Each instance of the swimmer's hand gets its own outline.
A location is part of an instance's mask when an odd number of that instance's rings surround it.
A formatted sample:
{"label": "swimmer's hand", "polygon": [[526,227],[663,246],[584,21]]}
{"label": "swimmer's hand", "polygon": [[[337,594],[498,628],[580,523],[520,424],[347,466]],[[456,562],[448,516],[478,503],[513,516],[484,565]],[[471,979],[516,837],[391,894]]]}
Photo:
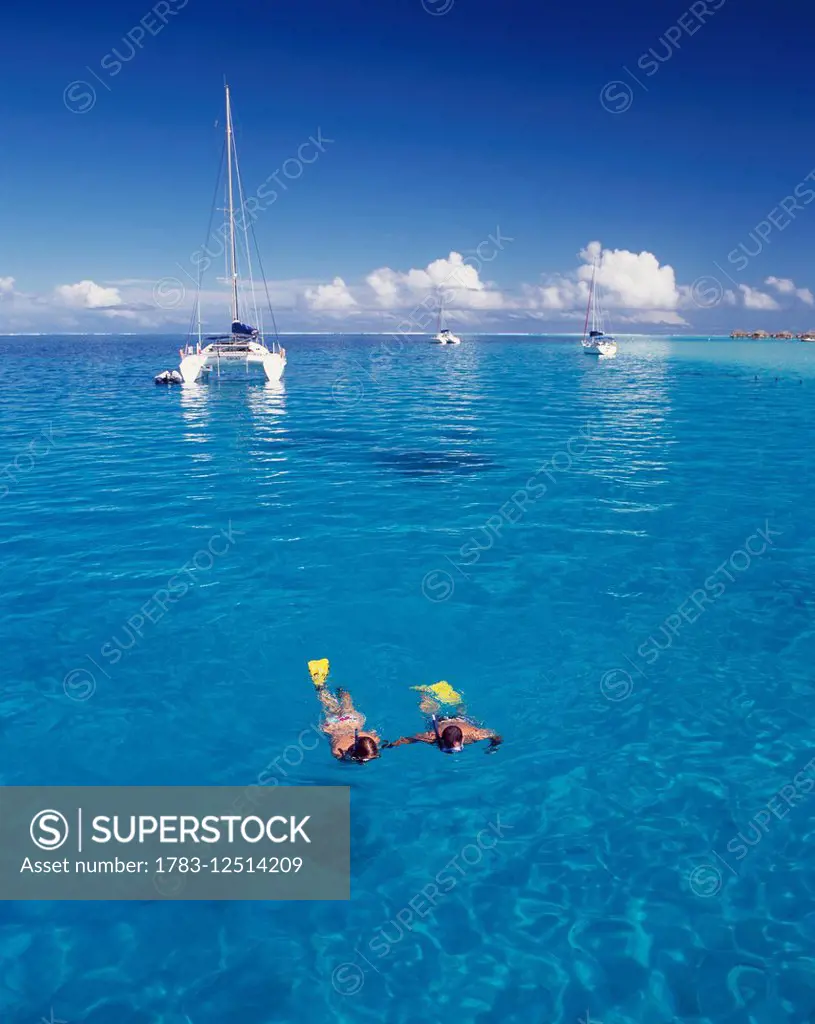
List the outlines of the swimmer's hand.
{"label": "swimmer's hand", "polygon": [[414,737],[402,737],[394,741],[385,742],[382,746],[383,749],[397,747],[401,745],[414,743],[419,741]]}
{"label": "swimmer's hand", "polygon": [[498,735],[495,735],[490,738],[490,742],[485,752],[485,753],[490,754],[496,752],[498,747],[502,742],[502,737]]}

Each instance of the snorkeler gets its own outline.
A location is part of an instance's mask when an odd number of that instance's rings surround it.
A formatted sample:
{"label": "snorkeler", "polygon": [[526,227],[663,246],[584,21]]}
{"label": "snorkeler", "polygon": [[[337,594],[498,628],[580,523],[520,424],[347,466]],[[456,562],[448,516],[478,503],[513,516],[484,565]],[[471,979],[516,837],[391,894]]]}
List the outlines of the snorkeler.
{"label": "snorkeler", "polygon": [[[409,737],[403,737],[383,746],[390,747],[420,742],[437,746],[444,753],[460,753],[467,744],[489,739],[490,743],[485,753],[493,753],[503,740],[493,731],[477,727],[465,714],[461,696],[452,689],[447,682],[441,682],[430,686],[419,686],[413,688],[423,693],[419,706],[420,710],[430,716],[428,722],[429,730]],[[455,715],[444,715],[440,713],[442,703],[456,705]]]}
{"label": "snorkeler", "polygon": [[329,737],[332,755],[340,760],[348,760],[357,763],[364,763],[380,756],[379,737],[374,731],[362,731],[366,718],[354,708],[351,695],[339,687],[334,694],[325,686],[329,671],[328,659],[309,661],[308,666],[312,680],[325,713],[322,730]]}

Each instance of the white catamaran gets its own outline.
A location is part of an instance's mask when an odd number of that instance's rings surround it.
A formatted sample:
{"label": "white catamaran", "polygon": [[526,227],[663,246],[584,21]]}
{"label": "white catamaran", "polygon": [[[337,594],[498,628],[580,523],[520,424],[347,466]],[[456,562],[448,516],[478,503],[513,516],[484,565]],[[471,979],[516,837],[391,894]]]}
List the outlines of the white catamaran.
{"label": "white catamaran", "polygon": [[433,340],[434,343],[441,344],[449,344],[456,345],[461,344],[461,339],[450,331],[449,329],[443,326],[444,320],[444,302],[443,297],[440,297],[439,304],[439,311],[437,329],[437,333]]}
{"label": "white catamaran", "polygon": [[[250,326],[240,318],[238,246],[233,191],[236,183],[241,210],[244,210],[244,197],[234,138],[229,88],[225,86],[226,104],[227,221],[226,229],[231,290],[231,329],[229,333],[201,338],[200,300],[201,283],[199,278],[195,311],[197,322],[197,339],[193,344],[192,331],[186,345],[179,353],[181,360],[179,369],[185,384],[207,379],[213,368],[219,375],[223,369],[238,366],[244,367],[247,373],[253,368],[261,368],[268,381],[275,382],[280,380],[286,365],[286,353],[275,337],[270,347],[266,344],[256,302],[247,225],[247,217],[242,216],[245,265],[249,283],[249,301],[255,320],[261,327]],[[268,300],[268,290],[258,252],[258,262]],[[274,317],[269,303],[273,326]]]}
{"label": "white catamaran", "polygon": [[601,303],[600,290],[596,280],[597,274],[597,260],[594,261],[586,318],[582,343],[584,354],[606,357],[614,357],[617,352],[617,344],[615,339],[604,332],[604,316]]}

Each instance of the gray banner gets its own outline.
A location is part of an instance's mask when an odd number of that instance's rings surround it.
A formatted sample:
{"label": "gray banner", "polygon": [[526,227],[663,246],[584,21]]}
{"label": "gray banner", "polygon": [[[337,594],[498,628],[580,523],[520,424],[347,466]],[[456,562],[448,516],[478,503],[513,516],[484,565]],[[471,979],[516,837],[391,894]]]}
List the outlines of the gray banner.
{"label": "gray banner", "polygon": [[350,898],[350,787],[235,787],[0,787],[0,900],[346,900]]}

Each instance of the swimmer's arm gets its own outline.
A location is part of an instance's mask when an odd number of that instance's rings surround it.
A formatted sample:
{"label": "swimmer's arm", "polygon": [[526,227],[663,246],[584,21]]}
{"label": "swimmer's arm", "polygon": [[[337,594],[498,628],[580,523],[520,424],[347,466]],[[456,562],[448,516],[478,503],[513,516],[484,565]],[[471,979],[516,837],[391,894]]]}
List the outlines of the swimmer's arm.
{"label": "swimmer's arm", "polygon": [[430,743],[435,743],[436,741],[434,734],[428,732],[422,733],[407,737],[401,737],[395,741],[384,744],[384,748],[395,747],[407,744],[411,744],[419,742]]}
{"label": "swimmer's arm", "polygon": [[487,750],[487,754],[493,751],[502,743],[502,737],[490,730],[473,728],[468,731],[466,739],[471,742],[478,742],[484,740],[489,740],[490,744]]}

